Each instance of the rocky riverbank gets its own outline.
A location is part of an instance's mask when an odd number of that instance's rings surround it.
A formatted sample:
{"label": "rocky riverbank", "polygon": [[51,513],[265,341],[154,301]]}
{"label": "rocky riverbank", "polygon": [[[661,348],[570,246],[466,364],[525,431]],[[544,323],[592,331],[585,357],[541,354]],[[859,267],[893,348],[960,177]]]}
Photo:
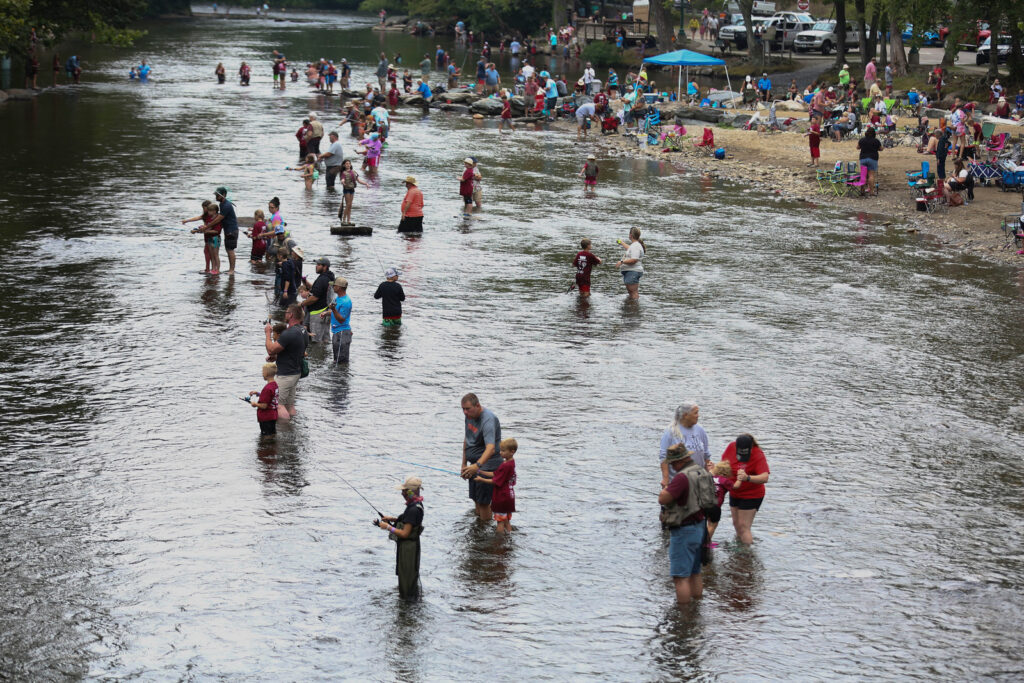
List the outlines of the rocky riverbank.
{"label": "rocky riverbank", "polygon": [[[605,156],[630,156],[651,157],[670,161],[676,167],[749,184],[787,199],[805,202],[809,208],[825,205],[872,214],[881,223],[894,224],[907,231],[932,234],[951,247],[997,261],[1016,264],[1024,264],[1024,256],[1018,256],[1015,249],[1005,249],[1006,239],[999,225],[1004,216],[1022,213],[1022,194],[1015,192],[1004,192],[996,185],[975,187],[975,201],[966,206],[948,208],[932,213],[917,212],[912,191],[906,186],[905,171],[920,167],[922,160],[931,160],[934,167],[934,158],[918,154],[913,146],[899,146],[881,151],[878,178],[880,186],[878,197],[840,197],[820,192],[814,169],[807,166],[810,160],[807,138],[800,132],[766,134],[708,123],[715,136],[715,146],[724,148],[728,154],[723,161],[697,154],[690,139],[684,142],[684,152],[665,152],[663,148],[638,145],[635,138],[621,135],[592,135],[593,142]],[[837,161],[858,161],[855,139],[838,142],[822,139],[820,166],[829,169]],[[699,140],[703,124],[687,125],[689,134]],[[737,114],[726,111],[723,117],[735,122]],[[1018,135],[1020,128],[1008,127],[1007,132]],[[575,126],[557,123],[568,132]],[[796,129],[806,129],[805,119]],[[947,169],[952,172],[951,160]]]}

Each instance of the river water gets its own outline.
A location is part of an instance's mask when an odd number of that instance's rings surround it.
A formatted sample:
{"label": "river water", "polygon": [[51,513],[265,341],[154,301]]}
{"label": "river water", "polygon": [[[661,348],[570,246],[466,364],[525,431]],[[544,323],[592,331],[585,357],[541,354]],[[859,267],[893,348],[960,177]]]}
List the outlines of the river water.
{"label": "river water", "polygon": [[[132,50],[85,47],[86,84],[0,107],[3,321],[0,391],[8,432],[1,458],[0,672],[13,679],[97,678],[311,680],[598,680],[916,678],[1020,678],[1021,552],[1022,286],[1020,275],[858,216],[776,202],[773,197],[646,160],[603,161],[598,198],[584,199],[576,174],[590,149],[561,132],[520,130],[511,135],[454,115],[400,110],[377,185],[356,192],[356,220],[378,228],[372,239],[331,237],[338,198],[319,185],[309,194],[285,168],[295,157],[294,132],[306,112],[338,110],[300,85],[272,91],[266,57],[276,47],[294,61],[345,56],[356,63],[355,82],[365,82],[381,45],[413,62],[434,41],[370,33],[365,19],[331,15],[312,23],[202,20],[154,25]],[[238,275],[204,278],[200,242],[179,226],[219,184],[228,184],[243,217],[275,195],[308,260],[325,254],[352,284],[354,340],[350,370],[335,370],[312,352],[313,373],[300,384],[298,419],[261,447],[253,411],[235,397],[261,386],[262,326],[272,274],[241,259]],[[727,521],[697,609],[676,609],[656,504],[658,439],[679,401],[696,398],[716,455],[740,432],[752,431],[766,450],[773,473],[750,551],[737,548]],[[516,531],[507,542],[473,522],[461,479],[387,458],[457,470],[463,431],[459,396],[474,390],[519,442]],[[420,603],[398,600],[391,544],[367,523],[375,515],[342,478],[394,515],[402,505],[392,486],[411,473],[424,477],[427,514]],[[630,305],[612,267],[596,269],[590,305],[566,293],[575,245],[586,235],[606,257],[633,224],[643,226],[649,250],[639,305]],[[382,331],[373,292],[387,265],[400,266],[409,299],[401,332]],[[406,174],[417,174],[426,197],[426,232],[420,240],[394,234]],[[487,207],[481,218],[462,221],[455,180],[468,153],[480,158]],[[255,65],[253,87],[214,84],[217,60],[233,74],[242,58]],[[148,87],[126,81],[128,68],[144,57],[155,67]]]}

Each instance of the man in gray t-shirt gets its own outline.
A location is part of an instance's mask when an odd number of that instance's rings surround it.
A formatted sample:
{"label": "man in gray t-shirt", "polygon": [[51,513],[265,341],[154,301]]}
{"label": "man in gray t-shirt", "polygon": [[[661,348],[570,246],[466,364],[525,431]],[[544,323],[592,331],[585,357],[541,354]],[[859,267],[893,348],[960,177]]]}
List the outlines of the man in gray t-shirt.
{"label": "man in gray t-shirt", "polygon": [[495,414],[481,406],[476,395],[469,392],[462,399],[461,404],[465,419],[465,434],[463,448],[461,472],[463,478],[469,480],[469,497],[474,501],[479,519],[488,521],[492,518],[491,505],[493,485],[474,481],[479,470],[494,472],[502,462],[498,449],[501,439],[501,429],[499,420]]}
{"label": "man in gray t-shirt", "polygon": [[319,155],[317,161],[324,161],[326,165],[326,187],[333,188],[337,177],[341,170],[344,159],[342,147],[339,141],[339,137],[337,131],[331,131],[329,134],[330,145],[327,151]]}

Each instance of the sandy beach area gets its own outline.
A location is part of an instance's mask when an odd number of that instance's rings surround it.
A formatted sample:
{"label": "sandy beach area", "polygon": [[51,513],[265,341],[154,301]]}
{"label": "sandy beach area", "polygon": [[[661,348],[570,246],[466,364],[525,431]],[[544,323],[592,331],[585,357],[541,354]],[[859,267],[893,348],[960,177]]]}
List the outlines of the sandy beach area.
{"label": "sandy beach area", "polygon": [[[687,133],[699,139],[704,125],[713,128],[716,146],[726,148],[727,159],[718,160],[689,151],[668,153],[659,147],[638,146],[632,137],[590,133],[590,144],[596,144],[605,156],[655,156],[672,161],[677,167],[705,172],[719,177],[753,183],[761,189],[804,202],[811,207],[824,204],[868,212],[911,231],[933,234],[951,247],[1003,262],[1024,264],[1024,255],[1018,256],[1015,249],[1005,249],[1006,240],[999,225],[1004,215],[1021,213],[1022,194],[1018,192],[1005,192],[995,184],[975,187],[975,201],[966,206],[942,208],[932,213],[917,212],[913,192],[907,185],[904,172],[920,168],[922,160],[930,160],[934,169],[934,156],[920,155],[913,146],[902,145],[881,151],[878,178],[880,195],[867,197],[852,196],[842,197],[820,193],[814,169],[807,166],[810,161],[808,139],[800,132],[763,133],[707,124],[697,124],[687,127]],[[855,137],[838,143],[822,138],[820,167],[831,168],[836,161],[858,161]],[[996,132],[1008,132],[1015,138],[1023,129],[1011,126],[998,126]],[[953,161],[951,156],[947,162],[947,173],[952,173]],[[575,127],[563,123],[568,131]],[[798,121],[807,116],[798,114]]]}

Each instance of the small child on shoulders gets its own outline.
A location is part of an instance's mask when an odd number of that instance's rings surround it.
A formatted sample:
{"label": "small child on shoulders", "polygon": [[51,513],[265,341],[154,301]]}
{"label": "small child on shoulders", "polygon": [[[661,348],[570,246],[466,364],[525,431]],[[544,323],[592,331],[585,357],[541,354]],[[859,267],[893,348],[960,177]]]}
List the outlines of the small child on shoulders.
{"label": "small child on shoulders", "polygon": [[517,441],[513,438],[502,439],[499,445],[499,453],[503,461],[496,471],[491,472],[479,470],[474,480],[480,483],[490,483],[494,486],[491,507],[497,526],[497,532],[511,533],[511,517],[515,509],[515,500],[514,487],[516,483],[516,477],[514,456],[518,448]]}
{"label": "small child on shoulders", "polygon": [[276,381],[277,363],[269,362],[262,366],[262,374],[266,383],[262,390],[249,392],[250,403],[257,411],[257,418],[260,428],[261,438],[276,435],[276,425],[278,417],[278,387]]}

